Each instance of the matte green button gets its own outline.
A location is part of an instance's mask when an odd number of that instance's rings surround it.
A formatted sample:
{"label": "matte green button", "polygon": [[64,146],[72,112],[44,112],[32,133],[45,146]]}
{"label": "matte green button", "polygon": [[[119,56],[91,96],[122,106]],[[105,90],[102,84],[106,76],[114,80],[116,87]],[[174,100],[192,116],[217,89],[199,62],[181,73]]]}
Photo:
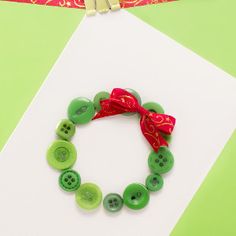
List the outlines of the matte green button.
{"label": "matte green button", "polygon": [[158,174],[153,174],[149,175],[146,179],[146,186],[149,191],[156,191],[160,190],[163,186],[163,178]]}
{"label": "matte green button", "polygon": [[94,118],[95,111],[93,102],[86,98],[80,97],[71,101],[71,102],[68,108],[68,116],[71,121],[76,124],[83,124],[87,123],[92,120],[93,116]]}
{"label": "matte green button", "polygon": [[94,98],[93,103],[94,101],[94,106],[97,112],[101,110],[101,107],[100,103],[101,101],[109,98],[110,96],[110,94],[109,93],[105,91],[100,91],[102,92],[97,93]]}
{"label": "matte green button", "polygon": [[72,192],[78,189],[80,185],[81,181],[80,175],[75,171],[70,169],[69,169],[62,172],[59,178],[59,184],[62,189],[69,192]]}
{"label": "matte green button", "polygon": [[50,166],[56,169],[61,170],[67,169],[71,167],[75,162],[77,157],[77,153],[75,148],[73,144],[69,142],[62,140],[57,140],[52,143],[47,152],[47,160]]}
{"label": "matte green button", "polygon": [[70,120],[66,119],[62,120],[58,125],[56,130],[56,134],[61,138],[66,140],[70,140],[73,136],[75,133],[75,126]]}
{"label": "matte green button", "polygon": [[123,201],[122,197],[118,194],[114,193],[111,193],[107,195],[106,196],[103,201],[103,205],[106,210],[110,212],[117,212],[121,209],[123,205]]}
{"label": "matte green button", "polygon": [[123,194],[123,196],[124,204],[128,207],[135,210],[141,209],[145,207],[148,204],[149,200],[149,193],[147,189],[144,185],[136,183],[134,183],[127,186]]}
{"label": "matte green button", "polygon": [[148,110],[152,112],[158,113],[160,114],[164,114],[164,110],[161,105],[155,102],[148,102],[144,104],[143,103],[143,107]]}
{"label": "matte green button", "polygon": [[97,208],[100,204],[102,200],[102,193],[99,187],[96,185],[92,183],[85,183],[80,186],[80,187],[76,192],[76,201],[78,205],[82,208],[87,210],[91,210]]}
{"label": "matte green button", "polygon": [[163,147],[160,147],[157,153],[153,151],[150,154],[148,160],[148,164],[150,169],[153,173],[160,174],[168,172],[173,167],[174,163],[174,159],[172,154],[167,147],[161,146]]}

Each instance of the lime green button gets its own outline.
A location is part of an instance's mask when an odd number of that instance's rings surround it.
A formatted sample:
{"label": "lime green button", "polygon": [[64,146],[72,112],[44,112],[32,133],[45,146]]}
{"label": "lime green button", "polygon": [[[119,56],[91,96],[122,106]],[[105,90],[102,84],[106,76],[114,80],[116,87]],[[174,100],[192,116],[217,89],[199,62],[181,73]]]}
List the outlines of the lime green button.
{"label": "lime green button", "polygon": [[146,179],[146,186],[149,191],[156,191],[160,190],[163,186],[163,178],[158,174],[153,174],[149,175]]}
{"label": "lime green button", "polygon": [[50,166],[56,169],[61,170],[67,169],[71,167],[75,162],[77,157],[77,153],[75,148],[73,144],[69,142],[62,140],[57,140],[52,143],[47,152],[47,160]]}
{"label": "lime green button", "polygon": [[148,102],[144,104],[143,103],[143,107],[148,110],[152,112],[158,113],[160,114],[164,114],[164,110],[161,105],[155,102]]}
{"label": "lime green button", "polygon": [[123,196],[124,204],[128,207],[135,210],[141,209],[145,207],[148,204],[149,200],[149,193],[147,189],[144,185],[136,183],[134,183],[127,186],[123,194]]}
{"label": "lime green button", "polygon": [[76,192],[76,201],[78,205],[82,208],[87,210],[91,210],[97,208],[100,204],[102,200],[102,193],[99,187],[96,185],[92,183],[85,183],[80,186],[80,187]]}
{"label": "lime green button", "polygon": [[94,101],[94,106],[97,112],[101,110],[101,107],[100,103],[101,101],[109,98],[110,96],[110,94],[109,93],[105,91],[100,91],[102,92],[97,93],[94,98],[93,103]]}
{"label": "lime green button", "polygon": [[76,124],[83,124],[87,123],[93,119],[95,112],[93,101],[92,103],[89,99],[80,97],[73,100],[71,102],[68,108],[68,116],[71,121]]}
{"label": "lime green button", "polygon": [[167,147],[161,146],[163,147],[160,147],[157,153],[153,151],[150,154],[148,160],[148,164],[150,169],[153,173],[160,174],[168,172],[173,167],[174,163],[174,159],[172,154]]}
{"label": "lime green button", "polygon": [[70,120],[66,119],[62,120],[58,125],[56,130],[56,134],[61,138],[66,140],[70,140],[73,136],[75,133],[75,126]]}
{"label": "lime green button", "polygon": [[123,205],[123,201],[122,197],[118,194],[114,193],[109,193],[111,194],[106,195],[103,201],[103,205],[106,210],[110,212],[116,212],[120,211]]}
{"label": "lime green button", "polygon": [[59,184],[62,189],[69,192],[72,192],[76,190],[80,187],[81,180],[80,176],[76,171],[69,169],[62,172],[59,178]]}

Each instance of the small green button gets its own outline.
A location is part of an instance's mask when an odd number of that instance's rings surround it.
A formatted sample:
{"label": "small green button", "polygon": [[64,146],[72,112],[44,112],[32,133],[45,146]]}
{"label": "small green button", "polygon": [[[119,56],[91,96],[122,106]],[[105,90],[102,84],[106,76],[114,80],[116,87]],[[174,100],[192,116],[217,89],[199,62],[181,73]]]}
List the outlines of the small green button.
{"label": "small green button", "polygon": [[103,205],[106,210],[110,212],[116,212],[120,211],[123,205],[123,201],[122,197],[118,194],[114,193],[109,193],[111,194],[106,195],[103,201]]}
{"label": "small green button", "polygon": [[83,124],[87,123],[93,119],[95,112],[93,101],[92,103],[89,99],[80,97],[73,100],[71,102],[68,108],[68,116],[71,121],[76,124]]}
{"label": "small green button", "polygon": [[102,200],[102,193],[99,187],[96,185],[92,183],[85,183],[80,186],[80,187],[76,192],[76,201],[78,205],[82,208],[87,210],[91,210],[97,208],[100,204]]}
{"label": "small green button", "polygon": [[62,172],[59,178],[59,184],[62,189],[69,192],[72,192],[78,189],[80,185],[81,181],[80,175],[75,171],[70,169],[69,169]]}
{"label": "small green button", "polygon": [[144,104],[143,103],[143,107],[151,112],[159,113],[160,114],[164,114],[164,110],[161,105],[155,102],[148,102]]}
{"label": "small green button", "polygon": [[71,167],[75,162],[77,158],[77,153],[75,148],[73,144],[69,142],[62,140],[57,140],[52,143],[47,152],[47,160],[50,166],[56,169],[61,170],[67,169]]}
{"label": "small green button", "polygon": [[66,140],[70,140],[73,136],[75,133],[75,126],[70,120],[66,119],[62,120],[58,125],[56,130],[56,134],[61,138]]}
{"label": "small green button", "polygon": [[146,179],[146,186],[149,191],[155,191],[153,192],[160,190],[163,186],[163,178],[158,174],[153,174],[149,175]]}
{"label": "small green button", "polygon": [[161,146],[163,147],[160,147],[157,153],[153,151],[150,154],[148,160],[148,164],[151,171],[156,174],[160,174],[168,172],[173,167],[174,163],[174,159],[172,154],[167,147]]}
{"label": "small green button", "polygon": [[124,204],[128,207],[135,210],[141,209],[145,207],[148,204],[149,200],[149,193],[147,189],[144,185],[136,183],[134,183],[127,186],[123,194],[123,196]]}
{"label": "small green button", "polygon": [[109,98],[110,96],[110,94],[109,93],[105,91],[100,91],[102,92],[97,93],[94,98],[93,103],[94,101],[94,106],[97,112],[101,110],[101,107],[100,103],[101,101]]}

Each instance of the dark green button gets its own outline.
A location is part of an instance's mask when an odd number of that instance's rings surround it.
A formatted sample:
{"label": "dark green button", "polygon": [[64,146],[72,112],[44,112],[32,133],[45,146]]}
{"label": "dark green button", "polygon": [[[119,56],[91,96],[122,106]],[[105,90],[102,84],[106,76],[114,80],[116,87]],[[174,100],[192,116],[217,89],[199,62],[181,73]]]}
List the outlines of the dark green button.
{"label": "dark green button", "polygon": [[78,189],[80,185],[81,181],[80,175],[75,171],[70,169],[69,169],[62,172],[59,178],[59,184],[62,189],[69,192],[72,192]]}
{"label": "dark green button", "polygon": [[118,194],[114,193],[111,193],[107,195],[106,196],[103,201],[103,205],[106,210],[110,212],[117,212],[121,209],[123,205],[123,201],[122,197]]}
{"label": "dark green button", "polygon": [[123,196],[124,204],[128,207],[135,210],[141,209],[145,207],[148,204],[149,200],[149,193],[147,189],[144,185],[136,183],[134,183],[127,186],[123,194]]}
{"label": "dark green button", "polygon": [[100,204],[102,200],[102,193],[99,187],[96,185],[92,183],[85,183],[80,186],[80,187],[76,192],[76,201],[78,205],[82,208],[87,210],[91,210],[97,208]]}
{"label": "dark green button", "polygon": [[161,146],[163,147],[160,147],[157,153],[153,151],[150,154],[148,160],[148,164],[150,169],[153,173],[160,174],[168,172],[173,167],[174,163],[174,159],[172,154],[167,147]]}
{"label": "dark green button", "polygon": [[149,191],[156,191],[160,190],[163,186],[163,178],[158,174],[153,174],[149,175],[146,179],[146,186]]}
{"label": "dark green button", "polygon": [[148,110],[152,112],[158,113],[160,114],[164,114],[164,110],[161,105],[155,102],[148,102],[144,104],[143,103],[143,107]]}
{"label": "dark green button", "polygon": [[93,101],[92,103],[89,99],[80,97],[73,100],[71,102],[68,108],[68,116],[71,121],[76,124],[83,124],[87,123],[93,119],[95,112]]}
{"label": "dark green button", "polygon": [[75,125],[69,120],[65,119],[61,121],[58,125],[56,130],[56,134],[61,138],[66,140],[70,140],[73,136],[75,133]]}
{"label": "dark green button", "polygon": [[50,166],[56,169],[61,170],[67,169],[71,167],[75,162],[77,157],[77,153],[75,148],[73,144],[69,142],[62,140],[57,140],[52,143],[47,152],[47,160]]}
{"label": "dark green button", "polygon": [[94,98],[93,103],[94,101],[94,106],[97,112],[101,110],[101,107],[100,103],[101,101],[109,98],[110,96],[110,94],[109,93],[105,91],[100,91],[102,92],[97,93]]}

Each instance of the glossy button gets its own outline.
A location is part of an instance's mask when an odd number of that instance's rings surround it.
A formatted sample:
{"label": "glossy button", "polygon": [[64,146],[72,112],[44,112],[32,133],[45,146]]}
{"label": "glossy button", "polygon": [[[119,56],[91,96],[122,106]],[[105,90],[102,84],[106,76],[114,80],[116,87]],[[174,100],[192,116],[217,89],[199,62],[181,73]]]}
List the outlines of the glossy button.
{"label": "glossy button", "polygon": [[153,151],[150,154],[148,160],[148,164],[150,169],[153,173],[160,174],[168,172],[173,167],[174,163],[174,159],[172,154],[167,147],[161,146],[163,147],[160,147],[157,153]]}
{"label": "glossy button", "polygon": [[102,200],[102,193],[99,187],[96,185],[92,183],[85,183],[80,186],[80,187],[76,192],[76,201],[78,205],[82,208],[87,210],[91,210],[97,208],[100,204]]}
{"label": "glossy button", "polygon": [[65,119],[61,121],[58,125],[56,130],[56,134],[61,138],[66,140],[70,140],[73,136],[75,133],[75,125],[69,120]]}
{"label": "glossy button", "polygon": [[123,196],[124,204],[128,207],[135,210],[141,209],[145,207],[148,204],[149,200],[149,193],[146,187],[141,184],[135,183],[134,183],[127,186],[123,194]]}
{"label": "glossy button", "polygon": [[83,124],[87,123],[92,120],[93,117],[95,113],[94,104],[89,99],[80,97],[73,100],[71,102],[68,108],[68,116],[71,121],[76,124]]}
{"label": "glossy button", "polygon": [[102,92],[97,93],[94,98],[93,103],[94,101],[94,106],[97,112],[101,110],[101,107],[100,103],[101,101],[109,98],[110,96],[110,94],[109,93],[105,91],[100,91]]}
{"label": "glossy button", "polygon": [[57,140],[52,143],[47,152],[47,160],[50,166],[54,168],[59,170],[63,170],[68,168],[72,166],[75,162],[77,157],[77,153],[75,148],[73,144],[69,142],[62,140]]}
{"label": "glossy button", "polygon": [[143,107],[148,110],[152,112],[158,113],[160,114],[164,114],[164,110],[161,105],[155,102],[148,102],[144,104],[143,103]]}
{"label": "glossy button", "polygon": [[114,193],[109,193],[111,194],[106,195],[103,201],[103,205],[106,210],[110,212],[117,212],[121,209],[123,205],[123,201],[122,197],[118,194]]}
{"label": "glossy button", "polygon": [[69,169],[62,172],[59,178],[59,184],[62,189],[66,191],[71,192],[77,190],[79,188],[81,181],[80,175],[75,171],[70,169]]}
{"label": "glossy button", "polygon": [[146,179],[145,184],[146,182],[146,186],[149,191],[156,191],[160,190],[163,186],[163,178],[158,174],[153,174],[149,175]]}

